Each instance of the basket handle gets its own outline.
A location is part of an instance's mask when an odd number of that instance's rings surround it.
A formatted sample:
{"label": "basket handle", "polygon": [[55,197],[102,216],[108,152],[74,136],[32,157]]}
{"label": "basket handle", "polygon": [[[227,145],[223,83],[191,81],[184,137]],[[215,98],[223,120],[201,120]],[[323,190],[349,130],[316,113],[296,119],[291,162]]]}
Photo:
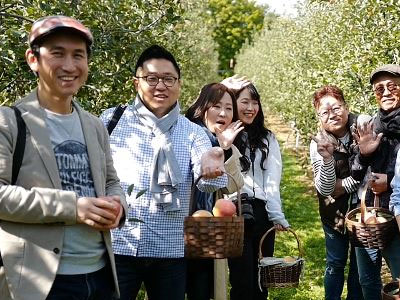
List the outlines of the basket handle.
{"label": "basket handle", "polygon": [[[300,241],[296,233],[289,227],[285,230],[293,234],[297,241],[297,245],[299,253],[299,257],[303,257],[304,253],[303,254],[303,249]],[[276,230],[275,226],[273,227],[271,227],[262,237],[260,241],[259,248],[259,260],[261,260],[263,256],[262,255],[262,245],[266,237],[271,231]]]}
{"label": "basket handle", "polygon": [[[367,211],[367,207],[365,202],[366,200],[366,196],[368,188],[368,184],[364,184],[366,185],[363,187],[361,198],[361,204],[360,208],[361,214],[361,223],[365,223],[365,215]],[[380,207],[380,199],[379,195],[375,194],[374,203],[374,207]]]}
{"label": "basket handle", "polygon": [[[195,205],[196,200],[194,198],[195,187],[203,176],[204,175],[200,175],[194,182],[191,189],[191,193],[189,205],[189,213],[192,214],[193,212],[193,208]],[[232,175],[227,172],[223,172],[231,179],[232,179],[236,187],[237,192],[238,208],[238,215],[240,216],[242,215],[241,200],[240,188],[235,179]]]}

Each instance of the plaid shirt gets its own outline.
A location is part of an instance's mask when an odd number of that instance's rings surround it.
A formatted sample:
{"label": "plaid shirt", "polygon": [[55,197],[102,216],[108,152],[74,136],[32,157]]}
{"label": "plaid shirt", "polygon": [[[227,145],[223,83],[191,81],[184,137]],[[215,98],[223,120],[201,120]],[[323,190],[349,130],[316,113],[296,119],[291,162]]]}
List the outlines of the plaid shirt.
{"label": "plaid shirt", "polygon": [[[168,212],[163,210],[162,206],[154,201],[149,191],[151,174],[151,168],[154,151],[151,143],[155,137],[151,129],[143,125],[134,113],[132,106],[128,106],[117,124],[110,137],[111,149],[115,167],[125,193],[130,185],[135,184],[131,196],[126,195],[129,208],[126,222],[124,227],[112,231],[113,249],[115,254],[127,255],[141,257],[175,258],[184,256],[183,222],[189,211],[189,202],[193,177],[197,178],[200,173],[200,162],[202,154],[208,150],[211,146],[210,140],[201,127],[191,122],[183,116],[179,116],[177,123],[172,128],[171,139],[174,151],[182,173],[183,181],[178,187],[181,210]],[[212,192],[226,185],[227,181],[226,175],[215,179],[206,181],[200,180],[198,187],[207,192]],[[115,108],[111,108],[105,111],[100,117],[107,126]],[[136,199],[136,194],[143,189],[147,190],[143,195]],[[128,221],[132,218],[139,218],[143,223]]]}

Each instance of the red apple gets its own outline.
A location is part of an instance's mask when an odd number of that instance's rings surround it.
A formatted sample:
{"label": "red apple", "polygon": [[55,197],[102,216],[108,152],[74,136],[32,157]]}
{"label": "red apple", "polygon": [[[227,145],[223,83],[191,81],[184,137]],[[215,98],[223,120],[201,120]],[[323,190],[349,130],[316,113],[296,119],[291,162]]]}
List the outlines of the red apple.
{"label": "red apple", "polygon": [[111,213],[117,217],[119,214],[121,209],[121,205],[119,201],[113,199],[112,197],[107,196],[102,198],[110,202],[114,205],[114,208],[105,208],[105,210]]}
{"label": "red apple", "polygon": [[218,199],[216,202],[212,211],[213,211],[213,215],[216,217],[232,216],[236,215],[236,208],[235,204],[231,201],[226,199]]}

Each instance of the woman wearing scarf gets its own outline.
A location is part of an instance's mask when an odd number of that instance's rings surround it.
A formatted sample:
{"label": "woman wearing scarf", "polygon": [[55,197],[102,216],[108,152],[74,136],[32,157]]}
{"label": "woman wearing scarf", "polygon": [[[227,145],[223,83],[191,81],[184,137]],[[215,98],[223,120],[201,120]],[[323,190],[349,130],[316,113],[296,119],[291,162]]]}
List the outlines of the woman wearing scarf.
{"label": "woman wearing scarf", "polygon": [[[196,187],[194,197],[196,200],[195,210],[207,210],[211,212],[216,199],[221,198],[223,194],[227,194],[235,192],[243,186],[243,179],[241,173],[239,157],[241,156],[237,148],[232,144],[238,133],[243,129],[241,121],[237,121],[237,111],[232,92],[222,84],[218,83],[210,83],[203,87],[196,101],[187,111],[186,116],[188,119],[202,127],[210,139],[213,146],[219,146],[224,149],[225,159],[225,169],[233,178],[229,177],[227,187],[214,193],[209,193],[201,192]],[[212,298],[213,286],[213,260],[188,260],[187,283],[187,295],[189,300],[208,300]]]}
{"label": "woman wearing scarf", "polygon": [[[359,127],[354,137],[358,141],[359,151],[355,156],[352,171],[353,178],[360,181],[366,176],[369,185],[366,196],[366,206],[373,206],[376,196],[380,201],[380,207],[388,208],[392,189],[389,183],[393,180],[397,153],[400,145],[400,66],[394,65],[383,65],[372,72],[370,79],[379,106],[379,110],[372,123]],[[400,277],[400,234],[396,233],[389,244],[383,250],[364,248],[356,248],[356,253],[359,270],[360,282],[365,300],[371,300],[380,299],[382,286],[380,274],[383,256],[390,269],[393,279]],[[369,169],[371,173],[367,174]]]}
{"label": "woman wearing scarf", "polygon": [[[312,139],[310,146],[310,156],[314,174],[314,183],[318,194],[320,216],[325,236],[326,258],[326,267],[324,277],[325,300],[341,300],[344,283],[344,276],[349,250],[349,240],[344,223],[347,211],[356,207],[358,198],[356,193],[359,183],[350,176],[350,161],[352,139],[350,127],[358,121],[364,119],[349,112],[342,91],[336,86],[327,85],[320,88],[314,93],[313,104],[320,122],[320,127],[317,136]],[[347,300],[363,299],[359,280],[354,247],[351,247],[349,269],[347,281]]]}

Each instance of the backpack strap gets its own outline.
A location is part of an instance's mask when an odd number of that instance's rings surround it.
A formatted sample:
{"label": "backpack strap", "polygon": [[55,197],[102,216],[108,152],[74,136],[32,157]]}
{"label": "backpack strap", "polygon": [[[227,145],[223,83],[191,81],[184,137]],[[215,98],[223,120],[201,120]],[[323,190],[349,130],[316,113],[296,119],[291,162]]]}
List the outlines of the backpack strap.
{"label": "backpack strap", "polygon": [[125,105],[119,104],[114,111],[111,119],[107,125],[107,130],[110,136],[120,119],[127,106],[125,103]]}
{"label": "backpack strap", "polygon": [[11,107],[14,111],[16,118],[18,131],[16,145],[13,155],[12,176],[11,184],[13,185],[15,184],[21,167],[25,149],[26,139],[26,125],[21,115],[20,111],[17,107],[13,106]]}
{"label": "backpack strap", "polygon": [[[13,109],[16,117],[17,127],[18,131],[17,136],[16,146],[13,153],[12,170],[12,177],[11,184],[13,185],[15,184],[21,167],[25,149],[26,139],[26,125],[21,115],[20,111],[17,107],[13,106],[11,108]],[[4,266],[3,265],[3,261],[0,252],[0,267]]]}

